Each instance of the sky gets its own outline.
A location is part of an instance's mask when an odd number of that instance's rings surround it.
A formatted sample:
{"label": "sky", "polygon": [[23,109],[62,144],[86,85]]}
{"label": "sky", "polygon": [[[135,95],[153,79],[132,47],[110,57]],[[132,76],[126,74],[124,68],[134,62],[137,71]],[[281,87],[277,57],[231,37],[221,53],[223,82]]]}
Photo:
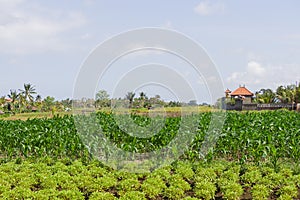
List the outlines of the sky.
{"label": "sky", "polygon": [[[0,0],[0,96],[7,95],[11,89],[21,89],[24,83],[31,83],[42,97],[52,96],[58,99],[72,98],[77,79],[83,64],[93,50],[105,41],[121,33],[135,29],[151,27],[173,30],[185,35],[202,46],[214,64],[222,81],[222,90],[227,88],[234,90],[240,85],[244,85],[253,92],[266,88],[276,89],[280,85],[294,84],[300,81],[300,0],[267,0],[263,1],[255,0],[238,1],[230,0],[192,0],[188,1],[170,0],[160,1],[156,0],[150,1],[130,0],[126,1],[66,0],[41,1],[31,0]],[[113,64],[99,80],[95,90],[104,89],[113,97],[125,95],[128,88],[122,88],[120,93],[113,93],[121,88],[117,85],[126,79],[126,75],[140,65],[152,63],[167,65],[173,69],[195,89],[195,97],[187,96],[185,100],[197,99],[198,103],[206,102],[211,103],[211,93],[207,84],[216,77],[201,77],[196,75],[188,64],[177,58],[165,52],[152,51],[141,51],[123,57],[117,62]],[[172,91],[169,86],[161,87],[157,84],[152,86],[138,85],[134,88],[137,93],[144,90],[149,97],[159,93],[163,99],[170,100],[176,98],[176,92]],[[147,75],[147,70],[143,73],[137,70],[142,77]],[[161,78],[168,79],[168,74]]]}

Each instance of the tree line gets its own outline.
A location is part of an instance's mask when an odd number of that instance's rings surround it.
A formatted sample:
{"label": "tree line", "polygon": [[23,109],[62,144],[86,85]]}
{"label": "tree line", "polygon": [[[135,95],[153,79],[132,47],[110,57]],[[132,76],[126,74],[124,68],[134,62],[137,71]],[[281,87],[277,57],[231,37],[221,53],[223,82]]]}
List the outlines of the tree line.
{"label": "tree line", "polygon": [[281,103],[285,104],[300,103],[300,83],[298,84],[292,84],[285,86],[280,86],[274,91],[271,89],[262,89],[256,92],[254,102],[259,103],[267,103],[265,104],[272,103]]}
{"label": "tree line", "polygon": [[[177,101],[173,101],[167,102],[163,101],[159,95],[155,95],[154,97],[148,97],[145,92],[141,92],[137,94],[133,92],[129,92],[122,98],[110,98],[110,97],[107,91],[103,90],[98,91],[93,99],[89,98],[75,99],[74,100],[69,98],[59,101],[53,97],[49,96],[42,98],[42,96],[38,94],[35,88],[36,87],[29,83],[28,84],[24,84],[22,89],[15,90],[11,90],[7,95],[0,97],[0,113],[8,112],[13,114],[18,113],[34,112],[63,111],[67,111],[71,110],[73,103],[80,107],[101,109],[101,108],[114,106],[120,102],[127,102],[129,108],[145,108],[149,109],[154,106],[175,107],[181,107],[184,103]],[[191,105],[197,105],[196,100],[192,100],[188,103]]]}
{"label": "tree line", "polygon": [[[29,112],[67,111],[71,110],[73,102],[82,107],[100,109],[106,107],[111,107],[115,106],[119,103],[126,103],[126,106],[133,109],[142,109],[140,108],[150,109],[154,107],[178,107],[190,105],[191,106],[196,106],[198,105],[196,100],[192,100],[187,103],[176,101],[171,101],[167,102],[161,99],[160,95],[156,95],[153,97],[148,97],[145,92],[136,93],[134,92],[127,92],[123,98],[110,98],[110,97],[107,91],[103,90],[98,91],[94,99],[89,99],[83,98],[79,100],[73,100],[69,98],[59,101],[50,96],[43,98],[37,93],[35,88],[36,87],[29,83],[28,84],[24,84],[22,89],[12,90],[5,96],[0,97],[0,112],[22,113]],[[274,91],[271,89],[261,89],[255,93],[255,96],[253,100],[254,103],[284,103],[282,104],[300,103],[300,83],[298,84],[292,84],[285,86],[280,86]],[[210,106],[207,104],[201,104],[203,105]]]}
{"label": "tree line", "polygon": [[11,89],[9,93],[5,96],[0,97],[0,111],[5,112],[10,112],[14,114],[17,113],[33,112],[40,111],[45,112],[50,111],[54,112],[55,111],[66,111],[70,109],[72,105],[72,101],[70,99],[66,99],[61,101],[57,101],[54,97],[48,96],[44,98],[36,92],[35,86],[31,85],[33,84],[27,83],[29,84],[24,84],[22,89],[15,90]]}
{"label": "tree line", "polygon": [[[118,104],[122,104],[124,106],[129,108],[138,109],[143,108],[150,109],[157,106],[158,107],[179,107],[183,105],[184,104],[183,102],[175,101],[171,101],[167,102],[161,99],[160,95],[158,95],[158,94],[153,97],[148,97],[146,93],[144,92],[137,93],[133,92],[127,92],[124,98],[110,98],[108,93],[104,90],[100,90],[96,95],[95,107],[97,108],[106,107],[111,107],[118,106]],[[188,103],[197,105],[196,100],[192,100]]]}

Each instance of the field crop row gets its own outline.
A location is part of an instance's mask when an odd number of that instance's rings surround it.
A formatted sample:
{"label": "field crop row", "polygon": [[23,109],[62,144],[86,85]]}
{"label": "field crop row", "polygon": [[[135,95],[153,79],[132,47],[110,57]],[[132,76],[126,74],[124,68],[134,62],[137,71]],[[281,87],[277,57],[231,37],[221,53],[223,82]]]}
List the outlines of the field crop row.
{"label": "field crop row", "polygon": [[230,200],[241,199],[282,199],[286,200],[300,198],[300,174],[296,175],[288,168],[280,168],[279,172],[275,172],[274,169],[264,166],[246,165],[242,165],[232,162],[223,161],[213,162],[208,165],[204,163],[177,162],[170,166],[158,169],[151,173],[135,174],[117,171],[104,167],[98,162],[91,162],[86,165],[77,160],[71,163],[62,161],[54,161],[50,159],[45,159],[36,163],[32,163],[27,161],[20,163],[10,162],[0,165],[0,199],[83,199],[112,200],[116,199],[129,200],[154,199],[183,199],[187,200],[206,199],[226,199]]}
{"label": "field crop row", "polygon": [[[54,158],[90,158],[91,156],[86,147],[92,152],[108,141],[112,142],[117,147],[126,151],[140,153],[158,150],[167,145],[178,135],[184,139],[191,139],[191,144],[187,146],[184,153],[180,158],[191,160],[199,160],[201,153],[201,146],[206,136],[206,132],[210,124],[211,113],[203,113],[195,115],[190,115],[182,118],[178,117],[172,117],[161,119],[160,117],[152,118],[145,116],[132,115],[131,117],[104,113],[98,113],[91,116],[81,116],[75,122],[84,121],[83,126],[78,127],[81,133],[80,136],[76,129],[74,120],[72,116],[55,117],[50,119],[32,119],[25,121],[6,121],[0,120],[0,154],[2,159],[23,158],[29,157],[36,158],[47,156]],[[244,113],[228,112],[222,130],[217,133],[218,138],[214,147],[210,149],[205,159],[212,160],[216,158],[225,158],[229,160],[236,160],[242,162],[253,162],[257,164],[264,162],[269,162],[276,169],[281,162],[290,162],[299,164],[300,156],[300,113],[285,111],[278,111],[276,112],[248,112]],[[152,123],[156,126],[156,120],[162,120],[161,127],[154,129],[142,129],[140,135],[134,135],[135,129],[125,129],[120,126],[130,123],[127,120],[132,120],[141,127],[146,127]],[[182,128],[180,123],[184,120],[187,127],[194,126],[196,121],[196,130],[192,139],[188,128]],[[100,128],[103,135],[99,136]],[[108,148],[106,154],[109,155],[110,151]],[[138,137],[142,135],[150,136],[148,137]],[[157,133],[153,135],[153,130]]]}

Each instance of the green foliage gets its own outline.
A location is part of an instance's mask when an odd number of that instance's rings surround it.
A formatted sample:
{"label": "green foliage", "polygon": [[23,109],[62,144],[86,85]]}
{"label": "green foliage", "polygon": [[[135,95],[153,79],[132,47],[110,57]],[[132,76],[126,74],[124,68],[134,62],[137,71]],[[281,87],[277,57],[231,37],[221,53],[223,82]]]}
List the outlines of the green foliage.
{"label": "green foliage", "polygon": [[251,192],[252,192],[252,194],[253,200],[264,200],[268,199],[268,198],[270,195],[271,190],[270,190],[268,186],[260,184],[256,184],[258,185],[254,185]]}
{"label": "green foliage", "polygon": [[239,199],[240,197],[243,193],[243,189],[241,185],[239,184],[240,178],[239,174],[240,172],[240,166],[238,165],[233,165],[231,168],[223,172],[218,180],[218,185],[220,189],[223,194],[224,199],[233,200]]}
{"label": "green foliage", "polygon": [[[9,159],[18,157],[25,158],[29,157],[34,158],[41,158],[45,157],[56,158],[61,158],[66,157],[71,159],[81,158],[84,160],[89,160],[90,156],[101,147],[105,148],[106,155],[110,156],[110,149],[104,145],[108,139],[118,147],[126,151],[142,153],[155,151],[164,147],[177,136],[180,125],[183,119],[186,122],[199,122],[198,126],[198,130],[190,146],[181,157],[193,161],[199,159],[200,152],[207,129],[209,129],[211,113],[205,113],[183,117],[169,117],[162,120],[159,116],[155,118],[150,118],[146,116],[133,115],[129,116],[118,116],[101,112],[90,116],[75,117],[76,122],[84,124],[80,131],[87,134],[78,136],[73,117],[69,116],[57,117],[50,119],[32,119],[24,121],[4,121],[0,120],[0,154],[2,158]],[[280,165],[282,160],[288,160],[299,164],[300,156],[300,147],[299,149],[300,138],[299,129],[300,123],[299,119],[300,113],[284,111],[278,111],[274,112],[248,112],[244,113],[228,112],[222,133],[218,139],[215,148],[211,153],[211,161],[220,157],[238,161],[241,163],[249,162],[253,162],[258,165],[265,162],[269,163],[276,171],[280,171]],[[128,120],[132,120],[137,126],[145,127],[163,120],[163,125],[155,135],[151,129],[146,128],[144,133],[146,138],[133,136],[120,128],[119,123],[128,124]],[[185,176],[185,178],[190,179],[193,173],[191,169],[183,173],[179,164],[178,173]],[[190,136],[189,130],[182,129],[180,136],[188,139]],[[97,132],[101,128],[106,138],[98,136]],[[83,142],[89,147],[90,155]]]}
{"label": "green foliage", "polygon": [[259,171],[258,167],[254,166],[252,166],[248,168],[246,173],[243,175],[242,175],[241,179],[246,186],[250,187],[257,182],[262,178],[261,172]]}
{"label": "green foliage", "polygon": [[137,191],[131,191],[127,192],[118,199],[122,200],[146,200],[145,195],[144,193]]}
{"label": "green foliage", "polygon": [[184,192],[185,194],[184,190],[180,189],[182,188],[176,188],[175,186],[171,186],[167,188],[166,188],[164,192],[164,196],[168,199],[180,199],[184,197]]}
{"label": "green foliage", "polygon": [[60,157],[68,157],[75,158],[84,157],[86,154],[86,150],[77,133],[75,128],[73,118],[69,116],[62,117],[55,117],[51,119],[30,119],[26,121],[0,121],[0,153],[1,157],[5,157],[12,158],[21,156],[22,158],[29,157],[40,158],[45,156],[57,158]]}
{"label": "green foliage", "polygon": [[109,107],[111,105],[109,97],[109,93],[108,95],[107,91],[103,90],[101,90],[97,92],[96,96],[95,100],[96,98],[95,105],[97,107]]}
{"label": "green foliage", "polygon": [[186,191],[190,190],[191,188],[190,184],[184,180],[183,179],[180,175],[176,174],[172,176],[168,179],[168,185],[169,185],[164,191],[164,196],[170,199],[179,199],[184,197]]}
{"label": "green foliage", "polygon": [[298,188],[294,185],[296,184],[291,183],[291,184],[283,186],[283,188],[282,186],[278,192],[279,196],[280,194],[280,199],[285,199],[287,200],[296,198],[298,195]]}
{"label": "green foliage", "polygon": [[182,177],[188,180],[191,180],[194,176],[195,175],[191,165],[191,163],[179,161],[177,164],[177,166],[175,168],[175,172],[181,176]]}
{"label": "green foliage", "polygon": [[90,200],[113,200],[117,199],[113,194],[106,192],[96,192],[92,193],[89,197]]}
{"label": "green foliage", "polygon": [[207,199],[205,200],[214,199],[216,191],[217,191],[217,187],[216,187],[215,183],[209,181],[209,180],[204,179],[201,181],[196,182],[194,192],[195,192],[195,196],[201,199]]}
{"label": "green foliage", "polygon": [[58,193],[57,195],[58,199],[73,200],[83,200],[85,199],[81,192],[77,190],[63,190],[59,192]]}
{"label": "green foliage", "polygon": [[243,193],[243,189],[241,185],[235,182],[229,181],[228,181],[226,185],[221,188],[221,190],[223,193],[223,195],[224,199],[233,200],[235,200],[240,199],[240,198]]}
{"label": "green foliage", "polygon": [[166,187],[165,182],[159,177],[148,177],[143,183],[141,187],[142,190],[149,199],[156,199],[159,194],[161,194]]}
{"label": "green foliage", "polygon": [[[93,162],[84,166],[79,160],[69,163],[58,161],[54,164],[48,165],[49,161],[45,163],[41,162],[30,162],[26,160],[19,164],[15,162],[8,162],[0,165],[0,199],[118,199],[186,199],[213,199],[217,198],[216,194],[223,199],[239,199],[244,192],[250,192],[254,199],[268,199],[273,194],[280,199],[293,199],[297,198],[299,185],[299,175],[294,175],[290,168],[282,167],[280,172],[276,172],[270,168],[266,167],[257,167],[246,164],[243,173],[239,170],[242,167],[234,163],[221,161],[217,163],[216,161],[210,165],[206,164],[193,164],[184,163],[187,169],[191,167],[196,169],[195,177],[188,181],[180,173],[176,173],[178,165],[165,167],[150,174],[134,174],[121,171],[110,170]],[[258,178],[251,173],[253,170],[259,172],[262,176]],[[183,171],[182,164],[179,164]]]}
{"label": "green foliage", "polygon": [[141,185],[139,181],[137,179],[133,178],[130,178],[122,180],[118,183],[117,188],[119,189],[120,193],[120,195],[122,195],[127,192],[130,191],[134,191],[139,189]]}
{"label": "green foliage", "polygon": [[[74,119],[69,116],[59,117],[57,116],[51,119],[32,119],[25,121],[6,121],[0,120],[0,154],[1,158],[0,173],[0,199],[54,199],[58,198],[69,199],[82,199],[90,197],[96,199],[107,199],[120,197],[120,199],[155,199],[159,198],[182,199],[193,193],[193,197],[204,199],[214,199],[216,192],[220,191],[223,199],[239,199],[244,191],[250,191],[254,199],[267,199],[272,194],[281,199],[288,199],[297,198],[300,181],[300,175],[293,171],[293,165],[299,166],[300,154],[299,144],[300,140],[300,113],[284,111],[274,112],[228,112],[223,130],[211,155],[211,162],[203,162],[199,160],[200,150],[207,130],[210,124],[211,113],[205,113],[183,117],[172,117],[164,119],[164,123],[160,131],[149,138],[141,138],[132,136],[121,129],[116,121],[116,116],[112,114],[100,113],[74,118],[88,123],[83,128],[87,135],[79,136],[75,127]],[[101,163],[92,161],[90,155],[82,141],[87,141],[92,154],[104,141],[95,134],[100,125],[106,138],[123,150],[141,153],[157,150],[166,145],[178,134],[179,127],[182,120],[199,122],[197,132],[193,141],[189,148],[181,158],[186,160],[180,160],[169,166],[158,169],[149,174],[132,174],[103,167]],[[130,118],[135,124],[146,127],[160,118],[153,118],[131,114]],[[128,119],[123,116],[118,116],[118,120],[126,124]],[[291,169],[282,164],[285,160],[292,164]],[[97,126],[91,122],[91,117],[97,118]],[[181,135],[188,136],[188,132],[182,131]],[[228,163],[225,159],[234,161]],[[199,161],[194,164],[189,161]],[[150,130],[147,134],[153,134]],[[225,157],[223,161],[218,160]],[[93,136],[91,141],[89,136]]]}

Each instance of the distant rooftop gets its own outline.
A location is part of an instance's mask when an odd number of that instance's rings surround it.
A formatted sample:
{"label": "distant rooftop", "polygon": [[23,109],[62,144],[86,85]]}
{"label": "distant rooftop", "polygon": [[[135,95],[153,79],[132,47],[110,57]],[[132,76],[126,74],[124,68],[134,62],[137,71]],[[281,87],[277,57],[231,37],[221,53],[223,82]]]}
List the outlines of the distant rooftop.
{"label": "distant rooftop", "polygon": [[224,92],[227,93],[231,93],[231,91],[227,88],[228,89]]}
{"label": "distant rooftop", "polygon": [[255,95],[244,86],[240,86],[239,88],[234,91],[229,95],[233,96],[251,96]]}

